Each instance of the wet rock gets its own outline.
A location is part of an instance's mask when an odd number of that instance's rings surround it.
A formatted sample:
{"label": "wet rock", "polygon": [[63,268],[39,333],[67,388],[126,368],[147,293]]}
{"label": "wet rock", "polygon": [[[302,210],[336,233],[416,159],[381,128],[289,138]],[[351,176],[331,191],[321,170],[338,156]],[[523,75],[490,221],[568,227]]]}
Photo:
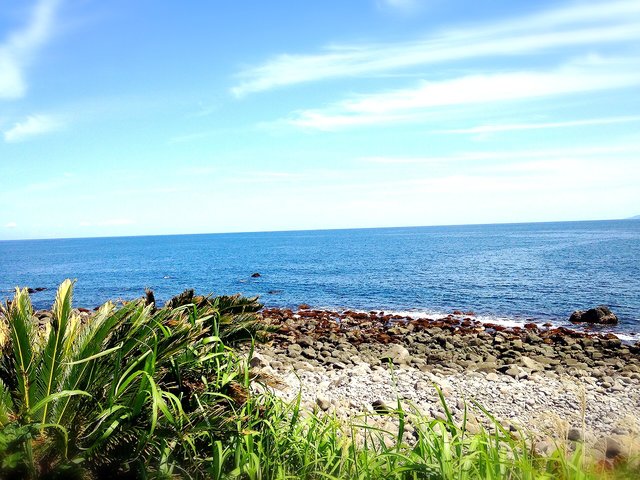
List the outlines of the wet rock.
{"label": "wet rock", "polygon": [[37,293],[43,291],[47,289],[44,287],[38,287],[34,288],[28,287],[27,290],[29,294]]}
{"label": "wet rock", "polygon": [[601,305],[586,311],[576,310],[571,315],[569,321],[575,323],[586,322],[584,323],[605,324],[618,324],[618,317],[605,305]]}

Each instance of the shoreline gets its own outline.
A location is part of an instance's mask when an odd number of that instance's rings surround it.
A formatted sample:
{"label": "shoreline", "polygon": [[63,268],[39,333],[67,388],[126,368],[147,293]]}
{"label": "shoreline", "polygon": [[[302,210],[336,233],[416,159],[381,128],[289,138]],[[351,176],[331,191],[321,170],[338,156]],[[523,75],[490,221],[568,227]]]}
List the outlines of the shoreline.
{"label": "shoreline", "polygon": [[[640,342],[632,345],[623,342],[614,335],[581,332],[562,327],[546,327],[533,324],[513,327],[483,323],[461,312],[434,319],[418,318],[376,312],[334,311],[306,309],[263,309],[262,318],[275,330],[268,343],[258,345],[250,364],[258,380],[262,379],[277,396],[292,401],[299,392],[305,409],[324,411],[347,420],[375,414],[382,409],[393,409],[398,401],[433,418],[442,418],[444,414],[435,386],[440,388],[456,420],[461,422],[467,405],[470,429],[490,426],[482,413],[471,405],[475,402],[488,410],[508,431],[517,432],[521,429],[533,435],[532,443],[542,452],[562,441],[574,446],[580,440],[597,455],[606,455],[607,449],[616,445],[629,451],[640,452],[640,416],[636,413],[640,407]],[[384,426],[389,419],[383,417],[377,420]]]}

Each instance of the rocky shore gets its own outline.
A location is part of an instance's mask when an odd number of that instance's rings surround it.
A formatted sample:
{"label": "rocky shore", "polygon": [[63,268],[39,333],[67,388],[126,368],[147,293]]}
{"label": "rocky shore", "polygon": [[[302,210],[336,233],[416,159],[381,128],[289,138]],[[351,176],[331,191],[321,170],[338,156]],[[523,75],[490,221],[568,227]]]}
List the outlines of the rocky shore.
{"label": "rocky shore", "polygon": [[313,310],[304,305],[297,311],[282,309],[264,309],[261,317],[275,330],[269,343],[258,346],[250,362],[253,372],[280,397],[291,400],[300,392],[304,407],[351,418],[367,415],[377,418],[383,427],[393,428],[392,416],[376,415],[396,406],[398,399],[408,408],[414,408],[430,418],[444,418],[444,413],[436,388],[441,390],[456,420],[461,422],[466,408],[471,432],[491,423],[478,406],[485,408],[508,430],[517,436],[527,431],[535,448],[545,453],[561,443],[572,449],[580,441],[597,456],[610,460],[618,456],[637,454],[640,428],[640,344],[626,344],[612,334],[600,335],[533,324],[510,328],[479,322],[472,313],[455,312],[445,317],[417,319],[378,312],[340,312]]}

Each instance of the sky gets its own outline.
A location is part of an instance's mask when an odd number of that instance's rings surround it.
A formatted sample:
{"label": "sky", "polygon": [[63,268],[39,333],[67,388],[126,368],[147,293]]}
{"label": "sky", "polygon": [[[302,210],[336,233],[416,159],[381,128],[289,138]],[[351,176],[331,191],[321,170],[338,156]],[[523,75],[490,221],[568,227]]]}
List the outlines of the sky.
{"label": "sky", "polygon": [[255,0],[168,2],[145,0],[6,0],[0,9],[0,239],[77,237],[611,219],[640,215],[640,1],[594,1],[330,0],[303,2],[295,0]]}

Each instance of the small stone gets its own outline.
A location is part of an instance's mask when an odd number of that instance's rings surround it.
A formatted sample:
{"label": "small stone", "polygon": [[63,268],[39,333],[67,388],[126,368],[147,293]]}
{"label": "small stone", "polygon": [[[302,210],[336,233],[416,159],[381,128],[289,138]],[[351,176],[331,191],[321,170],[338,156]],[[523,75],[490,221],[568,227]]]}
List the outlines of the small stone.
{"label": "small stone", "polygon": [[604,452],[607,459],[613,459],[618,457],[622,455],[623,451],[622,446],[619,441],[611,437],[607,437],[601,440],[604,445]]}
{"label": "small stone", "polygon": [[301,354],[305,357],[311,359],[313,359],[317,357],[317,354],[314,348],[309,346],[301,351]]}
{"label": "small stone", "polygon": [[265,356],[257,352],[254,352],[253,356],[249,362],[249,364],[251,368],[263,368],[269,366],[269,362]]}
{"label": "small stone", "polygon": [[570,428],[568,431],[567,435],[567,439],[570,441],[575,442],[579,442],[583,441],[583,434],[581,430],[577,428]]}
{"label": "small stone", "polygon": [[330,408],[331,404],[330,400],[326,397],[322,395],[318,395],[316,398],[316,404],[322,411],[326,411]]}
{"label": "small stone", "polygon": [[300,345],[296,344],[290,344],[287,349],[287,353],[289,356],[294,358],[300,356],[302,352],[302,348]]}
{"label": "small stone", "polygon": [[383,400],[374,400],[376,401],[372,402],[372,407],[375,412],[380,413],[389,413],[390,409]]}

